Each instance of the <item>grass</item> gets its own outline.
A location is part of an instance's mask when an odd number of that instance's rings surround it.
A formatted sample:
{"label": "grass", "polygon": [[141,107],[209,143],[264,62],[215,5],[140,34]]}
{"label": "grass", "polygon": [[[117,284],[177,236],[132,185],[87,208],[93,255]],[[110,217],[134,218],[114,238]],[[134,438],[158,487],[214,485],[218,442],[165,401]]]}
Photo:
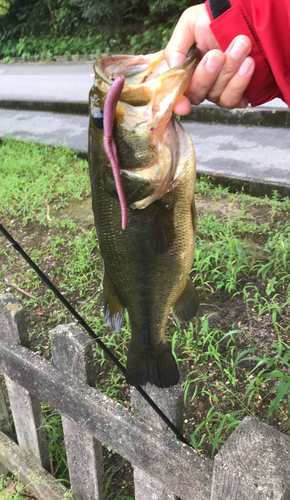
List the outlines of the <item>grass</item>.
{"label": "grass", "polygon": [[[245,416],[258,418],[289,434],[290,349],[289,345],[290,281],[290,247],[289,198],[280,199],[278,191],[271,197],[256,198],[240,193],[231,193],[221,186],[215,187],[204,177],[197,182],[196,195],[198,225],[194,266],[191,274],[201,298],[200,312],[196,320],[188,325],[178,325],[170,315],[168,322],[168,339],[171,343],[181,372],[186,407],[184,433],[195,448],[213,456]],[[90,190],[87,164],[70,151],[18,141],[4,140],[0,148],[0,211],[1,221],[92,327],[124,365],[130,335],[129,318],[125,320],[119,336],[107,328],[102,311],[102,263],[90,208]],[[10,289],[23,303],[29,314],[28,325],[32,347],[50,360],[50,343],[48,330],[60,323],[71,322],[72,318],[2,237],[0,237],[0,293]],[[94,353],[98,376],[97,388],[126,406],[130,407],[129,389],[123,377],[96,346]],[[48,431],[55,472],[58,476],[67,479],[67,467],[59,416],[44,406],[44,424]],[[109,467],[106,474],[109,498],[129,498],[126,491],[110,490],[115,472]]]}

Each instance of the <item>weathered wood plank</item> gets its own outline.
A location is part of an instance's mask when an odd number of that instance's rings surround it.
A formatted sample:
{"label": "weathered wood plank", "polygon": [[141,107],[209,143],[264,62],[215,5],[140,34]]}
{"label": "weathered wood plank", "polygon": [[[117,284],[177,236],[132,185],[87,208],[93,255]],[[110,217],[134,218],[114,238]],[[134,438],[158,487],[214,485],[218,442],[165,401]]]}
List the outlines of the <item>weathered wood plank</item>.
{"label": "weathered wood plank", "polygon": [[[74,497],[80,500],[105,500],[103,452],[101,443],[93,438],[93,436],[86,431],[81,429],[69,418],[62,414],[62,420],[71,487]],[[96,372],[93,361],[92,343],[80,328],[75,325],[71,324],[69,325],[61,325],[50,331],[51,343],[53,362],[62,373],[67,374],[84,383],[94,387],[96,380]]]}
{"label": "weathered wood plank", "polygon": [[[183,395],[183,391],[180,385],[166,389],[160,389],[147,383],[144,389],[151,398],[179,430],[181,433],[183,426],[183,412],[184,408]],[[161,483],[147,474],[144,470],[134,467],[135,500],[178,500],[178,497],[171,492]],[[148,423],[153,425],[156,429],[167,430],[167,426],[164,422],[150,406],[135,388],[131,388],[131,402],[134,415]]]}
{"label": "weathered wood plank", "polygon": [[0,432],[0,459],[10,472],[18,471],[20,481],[25,485],[30,485],[29,490],[40,500],[63,500],[67,489],[60,483],[55,481],[55,479],[43,468],[37,463],[32,460],[17,444],[1,431]]}
{"label": "weathered wood plank", "polygon": [[233,433],[216,456],[214,462],[214,473],[213,478],[211,500],[290,500],[290,476],[289,472],[290,462],[290,438],[269,426],[250,417],[246,417]]}
{"label": "weathered wood plank", "polygon": [[[46,431],[43,425],[43,419],[41,409],[40,401],[22,386],[9,378],[9,376],[5,375],[5,381],[7,388],[12,413],[19,446],[29,454],[31,458],[37,461],[45,468],[49,470],[49,455],[46,440]],[[19,302],[14,298],[12,294],[4,294],[0,296],[0,340],[11,347],[20,345],[29,346],[28,336],[23,308]]]}
{"label": "weathered wood plank", "polygon": [[64,414],[74,422],[80,428],[87,431],[100,441],[104,443],[136,466],[143,469],[146,473],[158,480],[169,490],[184,500],[210,500],[213,462],[201,456],[191,448],[172,438],[172,433],[157,430],[134,417],[126,408],[110,399],[103,394],[77,381],[65,374],[61,374],[57,368],[47,361],[24,347],[18,346],[11,348],[3,343],[0,347],[0,372],[4,371],[11,379],[24,386],[37,397],[60,413]]}

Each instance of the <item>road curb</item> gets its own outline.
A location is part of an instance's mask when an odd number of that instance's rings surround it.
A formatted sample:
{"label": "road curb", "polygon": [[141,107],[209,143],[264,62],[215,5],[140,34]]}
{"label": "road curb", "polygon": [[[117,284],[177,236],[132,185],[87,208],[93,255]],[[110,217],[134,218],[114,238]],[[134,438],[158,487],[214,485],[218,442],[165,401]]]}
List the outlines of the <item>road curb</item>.
{"label": "road curb", "polygon": [[88,116],[89,111],[89,107],[88,102],[63,102],[28,100],[0,100],[0,109],[14,110],[37,111],[77,115],[83,115]]}
{"label": "road curb", "polygon": [[182,118],[182,121],[192,121],[208,123],[214,123],[236,125],[252,125],[257,126],[290,128],[290,109],[286,108],[265,107],[228,110],[229,109],[220,108],[216,106],[205,105],[203,106],[192,106],[189,114]]}
{"label": "road curb", "polygon": [[[191,111],[188,115],[181,117],[181,121],[187,122],[192,121],[204,123],[232,124],[236,125],[274,127],[290,128],[290,109],[269,107],[257,108],[236,109],[232,110],[225,109],[212,105],[191,106]],[[24,110],[31,111],[39,111],[77,115],[88,115],[88,102],[43,101],[33,100],[0,100],[0,109]]]}
{"label": "road curb", "polygon": [[[281,198],[290,197],[290,185],[287,185],[277,182],[272,183],[261,180],[253,179],[246,179],[238,178],[233,175],[229,176],[214,174],[204,171],[199,171],[198,166],[196,172],[197,178],[205,177],[215,185],[221,185],[224,187],[228,187],[230,192],[241,192],[252,196],[259,197],[267,196],[271,198],[273,194],[273,191],[278,191]],[[88,161],[88,152],[84,150],[78,150],[70,148],[72,150],[76,153],[77,157]]]}
{"label": "road curb", "polygon": [[277,183],[272,183],[260,180],[250,179],[245,179],[237,178],[232,175],[228,177],[224,175],[220,175],[209,173],[204,172],[199,172],[197,167],[197,178],[201,178],[204,174],[214,185],[220,185],[226,188],[228,188],[231,193],[240,192],[256,197],[262,197],[266,196],[272,199],[273,191],[278,191],[280,198],[290,197],[290,185],[283,184],[276,182]]}

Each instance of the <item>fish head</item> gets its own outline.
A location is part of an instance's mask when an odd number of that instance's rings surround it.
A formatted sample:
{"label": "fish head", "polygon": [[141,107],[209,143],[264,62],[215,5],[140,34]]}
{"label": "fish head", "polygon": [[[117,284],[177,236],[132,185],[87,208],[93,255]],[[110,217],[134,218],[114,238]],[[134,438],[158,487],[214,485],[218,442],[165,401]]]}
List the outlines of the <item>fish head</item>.
{"label": "fish head", "polygon": [[90,93],[90,112],[91,118],[90,133],[100,138],[100,131],[96,125],[99,116],[101,120],[105,100],[115,79],[121,75],[125,78],[124,86],[116,107],[113,132],[117,148],[118,161],[122,177],[126,176],[133,180],[138,178],[150,183],[154,193],[142,200],[135,200],[134,208],[144,208],[165,191],[176,173],[178,152],[176,148],[176,127],[172,118],[174,104],[183,96],[200,58],[199,50],[195,46],[190,49],[187,59],[180,66],[170,69],[165,60],[163,50],[154,54],[135,56],[121,55],[100,57],[94,64],[95,80]]}

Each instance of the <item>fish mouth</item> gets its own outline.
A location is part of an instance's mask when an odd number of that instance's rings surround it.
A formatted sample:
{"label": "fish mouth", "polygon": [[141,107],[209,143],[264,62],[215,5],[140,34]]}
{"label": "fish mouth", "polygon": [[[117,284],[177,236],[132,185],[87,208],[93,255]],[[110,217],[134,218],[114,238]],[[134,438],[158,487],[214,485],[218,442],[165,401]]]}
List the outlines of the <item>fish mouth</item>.
{"label": "fish mouth", "polygon": [[[143,199],[130,204],[131,208],[143,209],[162,196],[167,192],[177,173],[181,163],[179,146],[180,140],[177,121],[172,120],[172,111],[175,104],[182,96],[200,59],[200,53],[195,45],[190,50],[186,59],[180,66],[170,69],[164,57],[165,50],[153,54],[141,56],[132,56],[122,55],[101,57],[95,63],[95,80],[92,92],[93,96],[97,87],[98,105],[105,101],[107,95],[114,86],[113,82],[121,77],[124,84],[122,91],[118,95],[118,101],[115,108],[115,123],[114,132],[117,137],[113,139],[117,166],[123,176],[136,177],[144,179],[156,187],[153,194]],[[127,159],[127,149],[134,149],[139,160],[139,167],[137,161],[130,165]],[[144,156],[144,139],[148,147]],[[122,190],[118,190],[119,199],[123,194]],[[125,205],[123,212],[125,221]],[[96,101],[92,100],[92,107]],[[116,144],[118,144],[118,154]]]}
{"label": "fish mouth", "polygon": [[141,106],[145,106],[151,103],[155,110],[162,104],[162,109],[168,109],[171,117],[173,105],[180,99],[186,89],[193,73],[200,59],[200,53],[195,45],[189,51],[188,55],[184,62],[179,66],[170,69],[164,57],[165,51],[163,50],[154,54],[135,56],[122,55],[108,56],[101,57],[96,61],[94,66],[96,83],[99,89],[106,95],[115,79],[121,75],[125,77],[125,82],[123,90],[120,97],[120,101],[136,107]]}

